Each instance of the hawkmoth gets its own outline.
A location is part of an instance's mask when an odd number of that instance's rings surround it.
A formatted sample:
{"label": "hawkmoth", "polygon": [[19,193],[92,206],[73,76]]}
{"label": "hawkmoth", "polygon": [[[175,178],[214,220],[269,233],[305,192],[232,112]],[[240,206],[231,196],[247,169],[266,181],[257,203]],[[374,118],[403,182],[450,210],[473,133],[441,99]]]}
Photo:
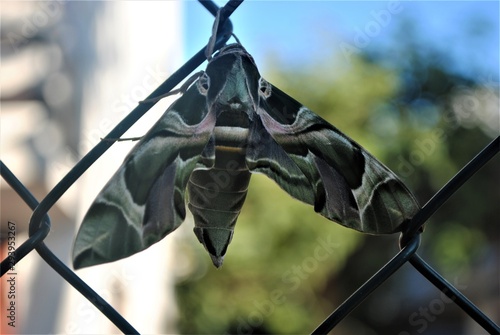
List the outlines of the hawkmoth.
{"label": "hawkmoth", "polygon": [[315,211],[327,218],[347,227],[369,234],[386,234],[402,231],[405,222],[419,210],[419,205],[410,191],[392,172],[355,142],[342,133],[338,129],[262,78],[252,57],[240,43],[226,45],[209,61],[206,69],[167,110],[155,125],[138,143],[126,158],[123,164],[99,194],[85,216],[74,245],[73,254],[74,267],[79,268],[117,260],[144,250],[176,229],[186,219],[185,193],[186,189],[188,206],[194,217],[195,224],[194,233],[208,252],[215,266],[220,267],[232,238],[236,221],[245,200],[251,173],[262,173],[274,181],[291,196],[314,207]]}

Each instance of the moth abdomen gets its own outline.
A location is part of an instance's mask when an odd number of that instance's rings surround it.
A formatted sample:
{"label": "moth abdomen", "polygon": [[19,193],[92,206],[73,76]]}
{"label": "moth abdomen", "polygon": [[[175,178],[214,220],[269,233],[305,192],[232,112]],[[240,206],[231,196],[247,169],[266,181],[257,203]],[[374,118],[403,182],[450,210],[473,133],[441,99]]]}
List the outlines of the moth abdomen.
{"label": "moth abdomen", "polygon": [[194,217],[195,227],[194,231],[199,240],[210,254],[215,267],[222,265],[223,257],[231,240],[235,224],[246,197],[251,174],[245,164],[245,151],[239,148],[216,146],[216,157],[214,167],[208,170],[202,169],[193,171],[190,177],[187,188],[188,194],[188,206]]}
{"label": "moth abdomen", "polygon": [[231,212],[239,212],[243,204],[247,193],[250,176],[250,172],[246,171],[242,171],[236,176],[229,174],[227,170],[212,169],[208,170],[197,170],[193,172],[188,183],[187,189],[189,198],[188,202],[196,210],[197,208]]}

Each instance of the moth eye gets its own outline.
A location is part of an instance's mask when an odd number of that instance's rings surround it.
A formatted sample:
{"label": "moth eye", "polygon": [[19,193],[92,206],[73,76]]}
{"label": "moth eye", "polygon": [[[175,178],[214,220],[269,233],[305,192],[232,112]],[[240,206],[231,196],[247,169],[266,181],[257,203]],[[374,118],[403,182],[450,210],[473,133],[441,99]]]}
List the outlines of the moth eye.
{"label": "moth eye", "polygon": [[208,91],[210,84],[210,79],[206,73],[203,73],[200,77],[197,83],[197,85],[198,89],[201,94],[206,95]]}
{"label": "moth eye", "polygon": [[260,94],[267,98],[271,95],[271,86],[267,81],[262,78],[260,78],[259,81],[259,90]]}

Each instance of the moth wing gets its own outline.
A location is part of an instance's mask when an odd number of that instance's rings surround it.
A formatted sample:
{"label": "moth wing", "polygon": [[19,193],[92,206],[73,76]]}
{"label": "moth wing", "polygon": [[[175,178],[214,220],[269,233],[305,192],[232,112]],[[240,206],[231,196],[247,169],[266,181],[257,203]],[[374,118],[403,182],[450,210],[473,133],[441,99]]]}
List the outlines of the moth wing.
{"label": "moth wing", "polygon": [[316,196],[315,189],[311,183],[312,178],[307,176],[309,170],[298,168],[300,163],[293,159],[285,149],[279,144],[275,140],[264,126],[262,122],[261,118],[257,117],[252,121],[247,142],[246,153],[246,164],[250,171],[264,174],[273,180],[288,193],[295,198],[309,204],[314,204]]}
{"label": "moth wing", "polygon": [[[274,180],[292,196],[314,206],[315,211],[329,219],[348,227],[365,233],[378,234],[394,233],[402,230],[402,223],[414,216],[420,207],[412,194],[397,176],[355,142],[326,121],[272,85],[271,94],[267,99],[261,99],[257,113],[263,126],[274,142],[281,147],[282,151],[266,149],[267,158],[275,168],[263,167],[258,170]],[[297,175],[297,169],[303,173],[301,177],[286,178]],[[288,158],[283,158],[283,151],[287,154]],[[296,164],[291,169],[291,161]],[[297,183],[298,178],[302,183]]]}
{"label": "moth wing", "polygon": [[215,113],[208,110],[205,97],[198,92],[196,85],[192,85],[190,89],[174,102],[160,119],[132,150],[126,158],[123,164],[99,194],[85,216],[76,238],[73,249],[73,264],[75,269],[122,259],[145,249],[157,242],[174,230],[183,222],[186,213],[185,209],[184,194],[191,172],[197,167],[207,167],[214,163],[215,151],[212,135],[215,124]]}

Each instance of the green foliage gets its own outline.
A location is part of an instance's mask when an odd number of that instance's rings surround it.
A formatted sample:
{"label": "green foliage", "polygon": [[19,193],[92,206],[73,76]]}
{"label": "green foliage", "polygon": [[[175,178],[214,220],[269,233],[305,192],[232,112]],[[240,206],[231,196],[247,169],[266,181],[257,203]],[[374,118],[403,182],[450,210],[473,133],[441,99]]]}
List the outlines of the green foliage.
{"label": "green foliage", "polygon": [[332,63],[326,60],[311,67],[300,69],[286,75],[275,73],[270,73],[269,80],[278,87],[333,124],[342,131],[372,152],[381,146],[376,143],[377,137],[373,135],[369,128],[378,125],[372,121],[379,116],[373,114],[374,110],[380,111],[395,94],[399,86],[397,74],[393,71],[386,69],[357,57],[353,57],[349,68],[343,68],[340,63]]}
{"label": "green foliage", "polygon": [[481,230],[458,223],[455,223],[450,220],[443,229],[435,230],[435,235],[433,238],[433,244],[430,248],[437,265],[445,272],[465,273],[469,272],[473,263],[479,258],[484,256],[488,243],[486,236]]}

